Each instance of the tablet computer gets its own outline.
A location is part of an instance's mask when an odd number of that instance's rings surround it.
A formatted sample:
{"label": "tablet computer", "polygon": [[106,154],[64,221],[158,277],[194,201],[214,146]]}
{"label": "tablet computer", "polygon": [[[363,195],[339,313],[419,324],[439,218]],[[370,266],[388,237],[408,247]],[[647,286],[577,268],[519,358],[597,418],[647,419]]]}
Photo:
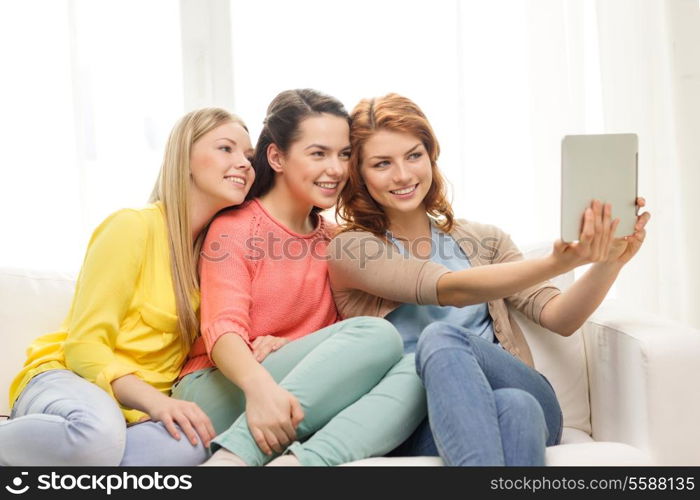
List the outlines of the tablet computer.
{"label": "tablet computer", "polygon": [[638,141],[637,134],[605,134],[601,135],[566,135],[562,141],[561,187],[561,238],[565,243],[579,240],[584,211],[594,199],[612,204],[612,218],[621,218],[615,236],[621,237],[633,234],[637,216],[636,199],[637,195]]}

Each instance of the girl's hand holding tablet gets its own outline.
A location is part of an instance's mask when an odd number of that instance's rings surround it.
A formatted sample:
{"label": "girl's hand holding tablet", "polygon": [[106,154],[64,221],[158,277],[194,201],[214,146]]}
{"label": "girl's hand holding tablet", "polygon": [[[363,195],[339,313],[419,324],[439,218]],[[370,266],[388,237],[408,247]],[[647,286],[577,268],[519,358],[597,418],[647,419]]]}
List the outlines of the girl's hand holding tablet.
{"label": "girl's hand holding tablet", "polygon": [[593,200],[590,206],[585,209],[579,240],[571,243],[566,243],[561,240],[555,242],[552,256],[559,265],[566,271],[585,264],[608,261],[613,244],[615,231],[620,221],[616,218],[611,220],[612,208],[610,204],[603,204],[597,200]]}
{"label": "girl's hand holding tablet", "polygon": [[[651,217],[650,212],[645,212],[637,216],[637,220],[634,227],[634,234],[620,238],[615,238],[608,256],[607,262],[623,265],[627,263],[639,250],[646,236],[646,230],[645,228]],[[644,207],[646,204],[644,197],[638,197],[636,201],[636,205],[638,209]]]}

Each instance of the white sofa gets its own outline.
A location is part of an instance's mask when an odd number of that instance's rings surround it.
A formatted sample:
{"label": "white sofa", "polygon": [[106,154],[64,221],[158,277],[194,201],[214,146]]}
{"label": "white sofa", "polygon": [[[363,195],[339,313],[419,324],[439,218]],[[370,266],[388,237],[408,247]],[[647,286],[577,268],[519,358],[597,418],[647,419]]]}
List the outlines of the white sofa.
{"label": "white sofa", "polygon": [[[700,391],[697,387],[700,377],[700,331],[638,311],[627,310],[606,301],[579,332],[568,338],[564,338],[535,325],[517,312],[516,317],[526,334],[538,369],[547,376],[556,391],[564,413],[564,430],[562,445],[548,448],[546,457],[548,465],[700,465]],[[2,331],[2,348],[0,352],[0,414],[9,414],[7,392],[10,382],[23,364],[25,347],[38,335],[56,330],[68,309],[76,276],[60,273],[0,268],[0,327]],[[440,458],[373,458],[356,462],[349,465],[441,465]],[[525,255],[531,257],[549,251],[549,245],[532,247]],[[573,281],[573,273],[555,279],[557,286],[565,288]]]}

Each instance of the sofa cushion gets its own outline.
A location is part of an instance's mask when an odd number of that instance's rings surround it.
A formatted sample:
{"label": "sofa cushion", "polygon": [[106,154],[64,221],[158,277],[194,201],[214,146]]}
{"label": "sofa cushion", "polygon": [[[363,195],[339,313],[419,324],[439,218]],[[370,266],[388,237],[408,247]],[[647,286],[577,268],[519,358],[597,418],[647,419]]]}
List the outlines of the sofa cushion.
{"label": "sofa cushion", "polygon": [[[565,427],[562,436],[562,444],[546,448],[546,465],[551,466],[639,466],[653,465],[650,458],[640,450],[626,444],[607,442],[596,442],[587,434],[577,429]],[[441,466],[444,462],[438,457],[375,457],[343,464],[347,466]]]}

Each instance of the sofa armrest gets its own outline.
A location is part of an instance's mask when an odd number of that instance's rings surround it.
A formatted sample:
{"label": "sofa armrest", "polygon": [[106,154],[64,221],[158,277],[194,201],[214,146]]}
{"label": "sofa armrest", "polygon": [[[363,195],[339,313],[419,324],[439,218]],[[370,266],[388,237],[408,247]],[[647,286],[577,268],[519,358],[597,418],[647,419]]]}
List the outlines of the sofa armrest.
{"label": "sofa armrest", "polygon": [[697,386],[700,376],[700,331],[681,324],[610,302],[605,302],[583,327],[590,391],[592,435],[596,441],[618,441],[634,446],[646,452],[657,465],[700,465],[700,391]]}

